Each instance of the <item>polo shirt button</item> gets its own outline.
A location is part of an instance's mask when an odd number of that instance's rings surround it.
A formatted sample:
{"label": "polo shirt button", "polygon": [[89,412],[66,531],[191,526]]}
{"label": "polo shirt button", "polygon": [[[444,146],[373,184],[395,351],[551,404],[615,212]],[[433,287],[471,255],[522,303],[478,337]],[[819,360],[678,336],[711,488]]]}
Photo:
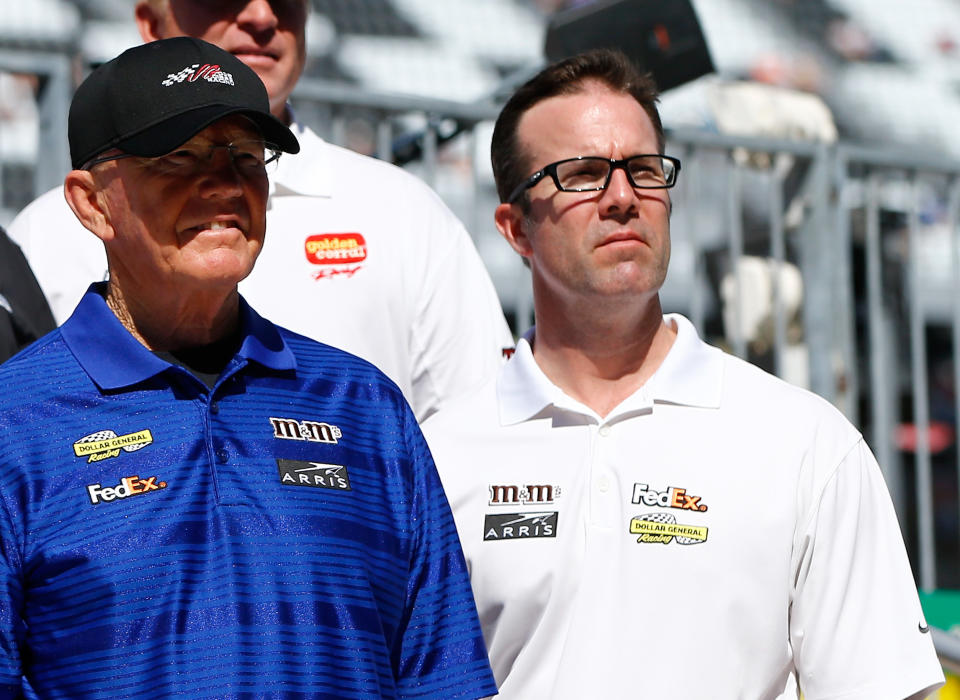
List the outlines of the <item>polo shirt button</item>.
{"label": "polo shirt button", "polygon": [[226,449],[221,448],[216,451],[216,458],[219,463],[226,463],[228,459],[228,453]]}
{"label": "polo shirt button", "polygon": [[610,483],[609,479],[605,474],[598,479],[598,487],[600,491],[606,493],[610,487]]}
{"label": "polo shirt button", "polygon": [[599,428],[598,432],[601,437],[606,437],[610,435],[611,431],[610,427],[608,425],[604,425]]}

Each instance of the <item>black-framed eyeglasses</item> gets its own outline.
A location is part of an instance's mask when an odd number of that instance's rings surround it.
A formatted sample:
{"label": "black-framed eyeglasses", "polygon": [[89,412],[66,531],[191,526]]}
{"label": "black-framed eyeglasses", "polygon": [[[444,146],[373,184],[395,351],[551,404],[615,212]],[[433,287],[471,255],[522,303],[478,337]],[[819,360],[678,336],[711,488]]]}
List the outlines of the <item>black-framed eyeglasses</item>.
{"label": "black-framed eyeglasses", "polygon": [[[141,158],[166,172],[185,175],[193,173],[211,161],[215,151],[223,149],[227,151],[236,170],[242,173],[254,173],[266,169],[277,162],[282,152],[278,146],[256,139],[244,139],[225,144],[208,144],[203,146],[186,144],[175,150],[162,156]],[[116,154],[95,158],[84,165],[83,169],[88,170],[99,164],[119,159],[140,157],[133,154],[120,152]]]}
{"label": "black-framed eyeglasses", "polygon": [[659,154],[639,154],[623,159],[610,159],[597,156],[580,156],[551,163],[533,174],[515,188],[508,198],[506,203],[512,203],[526,190],[534,186],[547,175],[551,177],[557,189],[563,192],[584,192],[605,190],[609,185],[614,170],[623,169],[632,187],[640,189],[666,189],[674,186],[681,166],[679,159]]}

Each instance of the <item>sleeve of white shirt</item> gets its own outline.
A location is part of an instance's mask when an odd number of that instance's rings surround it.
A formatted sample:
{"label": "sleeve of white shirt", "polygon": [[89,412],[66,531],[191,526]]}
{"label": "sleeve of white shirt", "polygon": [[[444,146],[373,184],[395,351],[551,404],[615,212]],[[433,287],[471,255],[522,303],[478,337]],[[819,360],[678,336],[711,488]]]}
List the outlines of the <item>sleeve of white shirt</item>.
{"label": "sleeve of white shirt", "polygon": [[431,264],[424,266],[426,279],[422,280],[413,337],[413,405],[421,422],[438,409],[443,402],[472,390],[494,375],[503,362],[503,349],[513,347],[514,341],[504,317],[494,285],[469,235],[461,223],[437,197],[437,204],[421,214],[423,225],[435,227],[436,233],[428,238],[434,242],[430,249]]}
{"label": "sleeve of white shirt", "polygon": [[[790,622],[790,634],[799,681],[805,700],[902,700],[920,693],[930,693],[944,681],[929,632],[921,631],[926,625],[893,506],[875,458],[860,438],[814,493],[795,537],[793,567],[795,577]],[[816,461],[818,449],[813,447],[809,458]]]}
{"label": "sleeve of white shirt", "polygon": [[93,233],[84,228],[65,201],[62,187],[57,187],[38,197],[17,215],[8,228],[8,234],[21,248],[50,306],[57,324],[61,324],[70,316],[91,283],[105,279],[107,264],[103,244]]}

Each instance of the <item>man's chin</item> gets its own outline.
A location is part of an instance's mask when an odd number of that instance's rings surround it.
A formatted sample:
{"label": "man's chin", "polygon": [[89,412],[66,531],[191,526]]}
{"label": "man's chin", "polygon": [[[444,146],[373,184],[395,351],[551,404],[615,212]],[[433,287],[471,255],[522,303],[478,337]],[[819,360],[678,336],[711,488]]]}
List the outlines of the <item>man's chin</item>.
{"label": "man's chin", "polygon": [[273,95],[273,88],[277,86],[280,82],[281,74],[284,72],[278,59],[268,55],[251,53],[250,54],[236,53],[234,55],[255,72],[267,88],[269,94]]}

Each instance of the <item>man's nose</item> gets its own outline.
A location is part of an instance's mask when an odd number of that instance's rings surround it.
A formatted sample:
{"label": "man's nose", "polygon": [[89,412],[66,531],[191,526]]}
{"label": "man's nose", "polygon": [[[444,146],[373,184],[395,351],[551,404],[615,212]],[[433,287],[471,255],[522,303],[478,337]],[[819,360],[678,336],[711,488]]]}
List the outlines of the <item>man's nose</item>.
{"label": "man's nose", "polygon": [[269,0],[250,0],[244,6],[242,10],[237,14],[236,21],[238,25],[250,27],[257,31],[263,31],[277,28],[278,22],[278,18]]}
{"label": "man's nose", "polygon": [[607,188],[603,191],[599,201],[601,211],[618,212],[626,212],[636,207],[637,197],[635,189],[630,182],[625,170],[621,168],[615,168],[611,173]]}
{"label": "man's nose", "polygon": [[234,164],[232,152],[226,148],[217,148],[212,150],[207,160],[204,161],[198,171],[199,182],[198,190],[202,196],[236,197],[242,195],[243,189],[242,182],[243,176]]}

